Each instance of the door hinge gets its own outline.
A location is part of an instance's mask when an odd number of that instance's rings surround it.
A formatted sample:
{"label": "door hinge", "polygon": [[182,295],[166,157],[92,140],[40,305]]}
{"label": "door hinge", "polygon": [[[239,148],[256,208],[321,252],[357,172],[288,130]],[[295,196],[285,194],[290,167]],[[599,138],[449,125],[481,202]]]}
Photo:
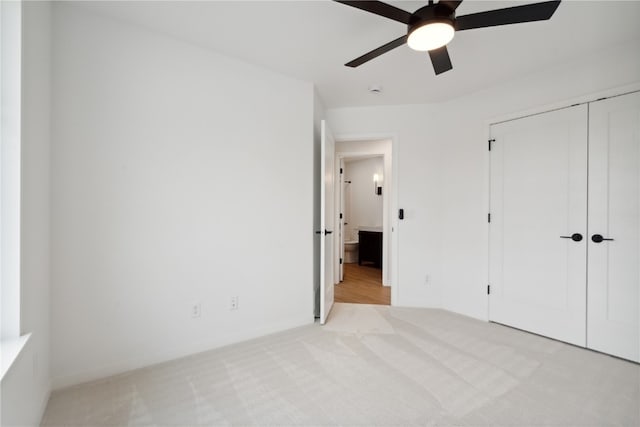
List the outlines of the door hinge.
{"label": "door hinge", "polygon": [[343,218],[343,214],[341,212],[339,218],[342,219]]}
{"label": "door hinge", "polygon": [[489,224],[491,221],[491,215],[489,212],[487,216],[488,222]]}
{"label": "door hinge", "polygon": [[343,172],[343,168],[340,168],[340,174],[344,173]]}
{"label": "door hinge", "polygon": [[490,285],[487,285],[487,294],[490,295]]}
{"label": "door hinge", "polygon": [[495,139],[489,139],[488,142],[488,151],[491,151],[492,149],[492,143],[495,142]]}
{"label": "door hinge", "polygon": [[343,260],[344,259],[340,258],[340,264],[343,264]]}

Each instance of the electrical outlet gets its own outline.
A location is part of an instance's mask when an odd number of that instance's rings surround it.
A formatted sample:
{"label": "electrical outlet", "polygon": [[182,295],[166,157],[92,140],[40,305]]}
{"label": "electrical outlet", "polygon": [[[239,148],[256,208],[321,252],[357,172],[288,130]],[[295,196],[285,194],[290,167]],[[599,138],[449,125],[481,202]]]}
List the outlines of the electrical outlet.
{"label": "electrical outlet", "polygon": [[197,318],[201,316],[201,305],[198,301],[198,303],[194,303],[191,307],[191,317],[193,318]]}
{"label": "electrical outlet", "polygon": [[239,297],[237,296],[233,296],[230,300],[230,310],[237,310],[239,306]]}

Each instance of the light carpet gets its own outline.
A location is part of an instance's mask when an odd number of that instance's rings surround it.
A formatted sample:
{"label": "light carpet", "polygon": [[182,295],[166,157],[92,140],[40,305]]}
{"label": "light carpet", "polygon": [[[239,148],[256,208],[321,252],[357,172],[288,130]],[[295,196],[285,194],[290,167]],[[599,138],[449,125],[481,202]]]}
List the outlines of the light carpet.
{"label": "light carpet", "polygon": [[151,425],[225,425],[472,426],[640,426],[640,366],[632,363],[499,325],[475,320],[441,310],[336,303],[326,326],[310,325],[52,393],[43,420],[45,426],[70,425],[101,426]]}

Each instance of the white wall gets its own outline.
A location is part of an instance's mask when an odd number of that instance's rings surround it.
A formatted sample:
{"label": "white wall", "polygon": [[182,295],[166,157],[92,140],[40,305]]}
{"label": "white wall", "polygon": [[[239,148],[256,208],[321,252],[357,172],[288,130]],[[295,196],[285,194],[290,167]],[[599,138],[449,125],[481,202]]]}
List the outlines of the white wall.
{"label": "white wall", "polygon": [[50,233],[49,184],[50,106],[50,25],[51,11],[49,2],[23,2],[22,11],[22,122],[21,142],[22,154],[21,193],[21,239],[20,334],[30,333],[31,337],[2,382],[2,425],[39,425],[49,394],[50,387],[49,356],[50,352],[49,237]]}
{"label": "white wall", "polygon": [[[53,4],[52,276],[52,372],[55,387],[76,383],[307,323],[313,322],[313,151],[314,86],[98,15],[71,4]],[[201,302],[202,317],[191,319],[192,303]],[[239,310],[229,311],[230,296],[239,296]]]}
{"label": "white wall", "polygon": [[345,180],[352,182],[349,184],[345,185],[345,221],[348,223],[345,226],[345,240],[358,240],[358,227],[362,226],[375,227],[382,227],[383,201],[382,195],[378,195],[374,193],[374,183],[372,178],[375,173],[384,178],[384,164],[382,156],[368,159],[346,161],[344,171]]}
{"label": "white wall", "polygon": [[[568,61],[551,69],[543,70],[493,88],[443,104],[331,109],[327,113],[329,121],[337,134],[387,133],[397,135],[398,193],[398,208],[405,208],[405,220],[399,222],[399,262],[398,305],[440,307],[482,319],[487,319],[488,301],[486,293],[487,271],[488,156],[487,147],[488,124],[494,119],[550,106],[564,105],[579,98],[602,92],[615,93],[621,87],[640,83],[640,41],[636,40],[623,45]],[[425,285],[424,274],[429,274],[431,280]]]}

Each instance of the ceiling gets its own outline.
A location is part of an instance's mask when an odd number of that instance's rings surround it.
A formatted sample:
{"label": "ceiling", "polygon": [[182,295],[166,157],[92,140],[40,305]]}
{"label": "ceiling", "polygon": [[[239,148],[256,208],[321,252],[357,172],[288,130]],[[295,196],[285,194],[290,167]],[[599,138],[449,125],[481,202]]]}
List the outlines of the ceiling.
{"label": "ceiling", "polygon": [[[330,107],[443,102],[563,61],[597,52],[620,43],[636,40],[640,49],[640,1],[563,1],[552,18],[547,21],[480,29],[458,32],[448,46],[454,70],[436,76],[426,53],[413,51],[404,45],[355,69],[342,64],[406,33],[405,25],[331,1],[237,1],[172,1],[86,2],[74,4],[169,35],[236,58],[315,83],[326,106]],[[533,2],[465,0],[456,12],[461,15]],[[388,1],[394,5],[411,12],[425,5],[426,1]],[[381,85],[383,92],[378,94],[369,92],[368,87],[373,84]]]}

